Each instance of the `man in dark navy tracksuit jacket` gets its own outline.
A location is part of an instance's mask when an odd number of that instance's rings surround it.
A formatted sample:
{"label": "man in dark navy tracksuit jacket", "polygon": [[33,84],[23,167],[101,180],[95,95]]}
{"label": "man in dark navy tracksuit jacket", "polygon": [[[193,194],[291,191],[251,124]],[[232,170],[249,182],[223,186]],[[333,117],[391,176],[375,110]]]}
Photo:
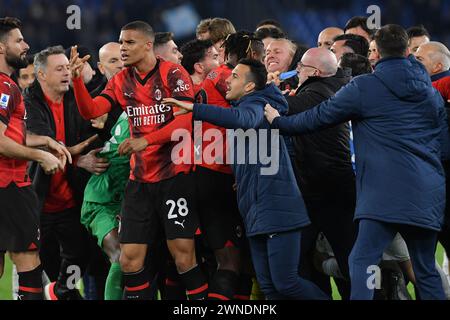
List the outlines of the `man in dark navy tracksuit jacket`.
{"label": "man in dark navy tracksuit jacket", "polygon": [[398,25],[387,25],[380,29],[375,37],[378,49],[383,59],[378,62],[374,74],[358,76],[339,91],[334,97],[303,113],[289,117],[276,117],[276,110],[266,107],[266,116],[273,127],[289,133],[299,134],[329,127],[352,119],[356,160],[356,177],[357,199],[355,218],[359,223],[359,233],[349,259],[352,299],[372,299],[374,291],[372,272],[381,259],[383,251],[399,231],[408,245],[416,277],[418,290],[422,299],[445,299],[441,281],[435,266],[435,250],[438,232],[442,226],[445,201],[445,176],[441,161],[441,153],[447,153],[448,133],[444,103],[438,92],[434,89],[423,65],[412,56],[407,58],[407,33]]}
{"label": "man in dark navy tracksuit jacket", "polygon": [[[271,132],[269,123],[264,119],[264,106],[268,103],[273,103],[280,112],[287,113],[288,105],[280,90],[273,85],[266,85],[267,77],[264,65],[258,61],[245,59],[240,61],[227,81],[229,88],[227,95],[227,100],[234,100],[231,109],[202,104],[192,104],[175,100],[170,98],[164,100],[164,104],[173,104],[192,111],[194,120],[203,120],[230,129],[236,129],[234,140],[228,139],[236,151],[244,146],[238,143],[238,131],[244,135],[255,128],[256,137],[252,144],[245,138],[245,154],[236,153],[232,165],[238,188],[238,206],[243,219],[249,241],[254,266],[261,289],[268,299],[327,299],[326,295],[313,283],[300,277],[298,272],[301,238],[301,228],[310,223],[302,197],[298,188],[283,137],[276,132]],[[276,168],[261,158],[261,153],[265,154],[270,151],[272,158],[275,154]],[[250,160],[254,156],[259,157],[256,162]]]}

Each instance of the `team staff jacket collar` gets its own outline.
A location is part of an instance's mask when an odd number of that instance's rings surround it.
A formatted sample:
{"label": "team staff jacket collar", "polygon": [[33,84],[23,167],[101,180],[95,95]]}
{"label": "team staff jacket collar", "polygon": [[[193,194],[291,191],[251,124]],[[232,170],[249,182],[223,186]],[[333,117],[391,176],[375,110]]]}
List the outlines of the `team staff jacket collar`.
{"label": "team staff jacket collar", "polygon": [[442,79],[442,78],[450,76],[450,70],[447,70],[431,76],[431,80],[432,82]]}
{"label": "team staff jacket collar", "polygon": [[[56,129],[55,120],[49,105],[47,103],[42,89],[37,79],[30,87],[25,90],[24,95],[24,99],[26,104],[27,114],[32,115],[36,114],[37,112],[44,113],[50,121],[35,121],[35,117],[28,117],[27,126],[28,131],[35,134],[45,135],[55,139],[56,135]],[[64,95],[63,101],[65,122],[67,123],[71,116],[71,111],[69,107],[71,104],[71,95],[73,99],[71,90]],[[65,126],[66,134],[66,145],[70,146],[76,144],[76,136],[72,131],[73,125],[71,126]]]}
{"label": "team staff jacket collar", "polygon": [[[386,57],[388,58],[383,58],[378,61],[375,65],[374,69],[377,70],[382,64],[387,62],[390,61],[400,60],[407,59],[406,57]],[[411,54],[410,56],[412,56]]]}

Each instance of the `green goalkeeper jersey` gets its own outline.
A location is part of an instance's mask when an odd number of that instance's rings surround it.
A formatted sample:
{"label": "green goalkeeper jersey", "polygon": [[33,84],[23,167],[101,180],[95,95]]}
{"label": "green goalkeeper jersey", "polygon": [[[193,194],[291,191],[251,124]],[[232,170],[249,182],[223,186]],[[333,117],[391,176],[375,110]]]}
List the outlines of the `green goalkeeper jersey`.
{"label": "green goalkeeper jersey", "polygon": [[110,165],[105,172],[99,175],[92,175],[85,189],[84,198],[84,202],[104,203],[119,203],[123,200],[125,186],[129,177],[130,171],[129,156],[119,156],[118,151],[119,145],[126,139],[130,137],[128,119],[126,113],[123,112],[112,129],[111,130],[111,139],[105,143],[103,150],[97,155],[108,160]]}

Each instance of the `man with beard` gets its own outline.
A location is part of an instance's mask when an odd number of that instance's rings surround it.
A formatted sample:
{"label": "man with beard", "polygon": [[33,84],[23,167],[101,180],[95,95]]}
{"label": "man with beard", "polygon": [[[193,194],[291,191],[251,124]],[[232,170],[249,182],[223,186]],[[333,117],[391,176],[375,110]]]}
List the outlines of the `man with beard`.
{"label": "man with beard", "polygon": [[[26,117],[25,108],[20,90],[10,77],[14,71],[27,66],[26,55],[29,48],[20,31],[21,23],[17,18],[6,17],[0,19],[0,197],[2,204],[0,211],[0,252],[9,251],[12,260],[17,268],[19,279],[19,300],[39,300],[43,299],[42,278],[42,269],[39,254],[40,241],[39,218],[36,195],[31,187],[31,182],[27,172],[27,161],[36,161],[46,174],[53,174],[64,169],[67,160],[71,161],[71,156],[67,149],[48,137],[26,134],[24,121]],[[48,152],[30,147],[43,147],[48,149],[56,155]]]}

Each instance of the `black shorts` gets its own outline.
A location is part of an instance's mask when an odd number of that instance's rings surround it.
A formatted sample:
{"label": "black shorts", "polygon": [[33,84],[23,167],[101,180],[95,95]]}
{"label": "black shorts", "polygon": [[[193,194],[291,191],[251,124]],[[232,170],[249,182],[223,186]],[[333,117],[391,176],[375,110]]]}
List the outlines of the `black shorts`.
{"label": "black shorts", "polygon": [[184,238],[193,239],[198,226],[198,221],[197,212],[195,204],[195,191],[194,178],[192,174],[179,174],[174,177],[155,183],[142,183],[130,180],[127,185],[121,213],[120,238],[120,243],[152,244],[161,234],[162,228],[165,234],[167,240],[171,240],[179,238]]}
{"label": "black shorts", "polygon": [[31,186],[19,187],[14,183],[10,183],[6,188],[0,188],[0,251],[21,252],[39,250],[40,244],[39,216],[38,207],[38,201],[37,196]]}
{"label": "black shorts", "polygon": [[244,231],[243,222],[238,209],[236,193],[233,189],[234,179],[233,175],[223,173],[197,166],[195,173],[195,179],[197,199],[197,206],[199,214],[200,226],[202,234],[205,238],[206,243],[208,247],[214,250],[223,248],[227,246],[233,246],[240,247],[244,236]]}

